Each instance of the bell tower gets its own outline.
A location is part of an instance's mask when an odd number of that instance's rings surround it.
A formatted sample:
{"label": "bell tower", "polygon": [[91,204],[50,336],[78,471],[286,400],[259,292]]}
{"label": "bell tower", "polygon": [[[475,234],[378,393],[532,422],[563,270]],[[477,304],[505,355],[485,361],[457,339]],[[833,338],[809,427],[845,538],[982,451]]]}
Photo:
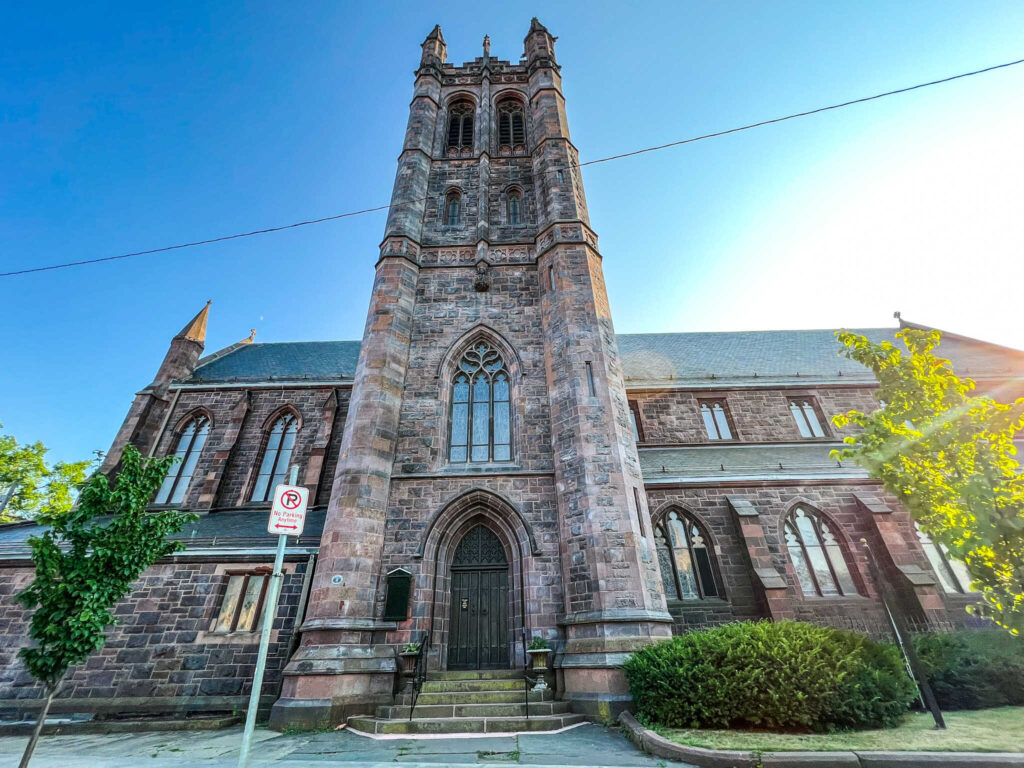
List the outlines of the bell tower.
{"label": "bell tower", "polygon": [[[571,142],[554,37],[534,18],[517,63],[492,57],[490,37],[483,38],[482,55],[459,66],[447,62],[447,46],[439,26],[424,39],[365,329],[300,647],[286,669],[282,697],[273,707],[272,726],[322,727],[391,703],[396,649],[411,641],[427,643],[429,669],[471,668],[485,658],[522,669],[528,639],[541,635],[558,648],[565,695],[575,710],[608,722],[630,700],[620,665],[631,650],[671,634],[665,603],[595,232],[590,228],[577,151]],[[471,530],[504,551],[491,570],[508,569],[502,592],[489,595],[491,611],[476,611],[473,595],[452,600],[455,551]],[[405,615],[387,601],[388,574],[400,570],[411,579],[411,597]],[[488,648],[473,648],[458,631],[483,615],[504,617],[487,628]]]}

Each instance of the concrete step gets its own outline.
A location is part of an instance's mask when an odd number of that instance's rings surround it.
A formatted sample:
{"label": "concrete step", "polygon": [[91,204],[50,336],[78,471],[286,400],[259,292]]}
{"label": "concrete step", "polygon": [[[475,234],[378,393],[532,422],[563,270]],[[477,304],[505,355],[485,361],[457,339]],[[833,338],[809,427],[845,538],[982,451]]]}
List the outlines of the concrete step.
{"label": "concrete step", "polygon": [[[418,701],[413,714],[416,719],[431,718],[454,718],[525,717],[527,713],[526,706],[521,700],[517,703],[466,704],[462,703],[442,704],[423,704]],[[549,702],[531,702],[529,709],[529,716],[537,716],[569,713],[569,702],[547,701]],[[378,718],[387,719],[408,719],[410,712],[410,706],[379,706],[376,712]]]}
{"label": "concrete step", "polygon": [[547,731],[556,730],[585,721],[584,716],[576,714],[533,715],[528,719],[521,717],[479,717],[427,718],[408,720],[391,720],[372,717],[354,716],[347,719],[350,728],[366,733],[381,734],[454,734],[477,733],[501,733],[527,731]]}
{"label": "concrete step", "polygon": [[513,679],[522,680],[524,672],[520,669],[501,669],[497,670],[460,670],[432,671],[427,673],[427,680],[489,680],[500,679],[504,680]]}
{"label": "concrete step", "polygon": [[458,692],[499,691],[517,690],[521,692],[525,686],[522,677],[518,679],[501,679],[433,680],[429,679],[424,682],[421,691],[425,693]]}
{"label": "concrete step", "polygon": [[[417,700],[417,710],[422,705],[488,704],[522,703],[524,695],[521,682],[518,690],[462,692],[425,692],[420,694]],[[553,691],[549,689],[544,691],[531,691],[528,698],[532,702],[548,702],[554,700]]]}

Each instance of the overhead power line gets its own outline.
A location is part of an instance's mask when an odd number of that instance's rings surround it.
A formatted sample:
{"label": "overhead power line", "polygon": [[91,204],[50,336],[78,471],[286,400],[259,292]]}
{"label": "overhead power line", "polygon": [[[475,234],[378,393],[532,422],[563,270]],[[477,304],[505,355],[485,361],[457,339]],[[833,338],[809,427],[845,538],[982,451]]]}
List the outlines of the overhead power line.
{"label": "overhead power line", "polygon": [[[676,141],[626,152],[571,165],[562,169],[550,169],[549,172],[583,167],[662,150],[812,115],[884,98],[950,82],[1022,64],[1024,58],[976,70],[843,102]],[[380,211],[424,201],[430,197],[423,197],[294,223],[141,251],[0,273],[0,277],[6,277],[100,263],[177,250],[287,230]]]}

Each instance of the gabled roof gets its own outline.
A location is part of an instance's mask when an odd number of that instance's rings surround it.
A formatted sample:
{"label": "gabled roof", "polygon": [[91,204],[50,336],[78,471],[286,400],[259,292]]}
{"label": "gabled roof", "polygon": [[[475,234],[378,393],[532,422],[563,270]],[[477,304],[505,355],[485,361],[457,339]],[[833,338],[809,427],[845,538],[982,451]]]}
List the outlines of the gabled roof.
{"label": "gabled roof", "polygon": [[[873,375],[859,364],[838,355],[840,346],[832,329],[809,330],[640,334],[622,334],[617,337],[626,383],[629,388],[649,386],[808,385],[815,383],[857,383],[874,381]],[[205,358],[184,384],[315,380],[342,381],[353,379],[361,345],[359,341],[325,341],[239,344]],[[951,359],[959,375],[996,378],[1011,375],[1024,375],[1024,352],[952,334],[944,335],[938,353]],[[874,341],[895,340],[896,328],[850,329]]]}

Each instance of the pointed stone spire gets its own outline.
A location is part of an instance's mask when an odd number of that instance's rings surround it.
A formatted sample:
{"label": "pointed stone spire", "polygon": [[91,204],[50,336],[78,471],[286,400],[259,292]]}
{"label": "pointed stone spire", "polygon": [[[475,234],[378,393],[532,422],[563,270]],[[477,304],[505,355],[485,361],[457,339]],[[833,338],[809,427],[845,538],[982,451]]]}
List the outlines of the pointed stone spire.
{"label": "pointed stone spire", "polygon": [[435,25],[422,44],[421,67],[430,65],[439,66],[445,62],[447,49],[440,25]]}
{"label": "pointed stone spire", "polygon": [[185,339],[198,342],[204,345],[206,333],[209,309],[212,302],[209,299],[206,304],[197,314],[174,338],[177,339]]}
{"label": "pointed stone spire", "polygon": [[535,32],[541,32],[548,33],[547,29],[542,23],[541,24],[536,16],[531,19],[531,24],[530,29],[528,34],[531,34]]}
{"label": "pointed stone spire", "polygon": [[483,39],[483,57],[485,60],[490,58],[490,40],[489,35],[485,35]]}

